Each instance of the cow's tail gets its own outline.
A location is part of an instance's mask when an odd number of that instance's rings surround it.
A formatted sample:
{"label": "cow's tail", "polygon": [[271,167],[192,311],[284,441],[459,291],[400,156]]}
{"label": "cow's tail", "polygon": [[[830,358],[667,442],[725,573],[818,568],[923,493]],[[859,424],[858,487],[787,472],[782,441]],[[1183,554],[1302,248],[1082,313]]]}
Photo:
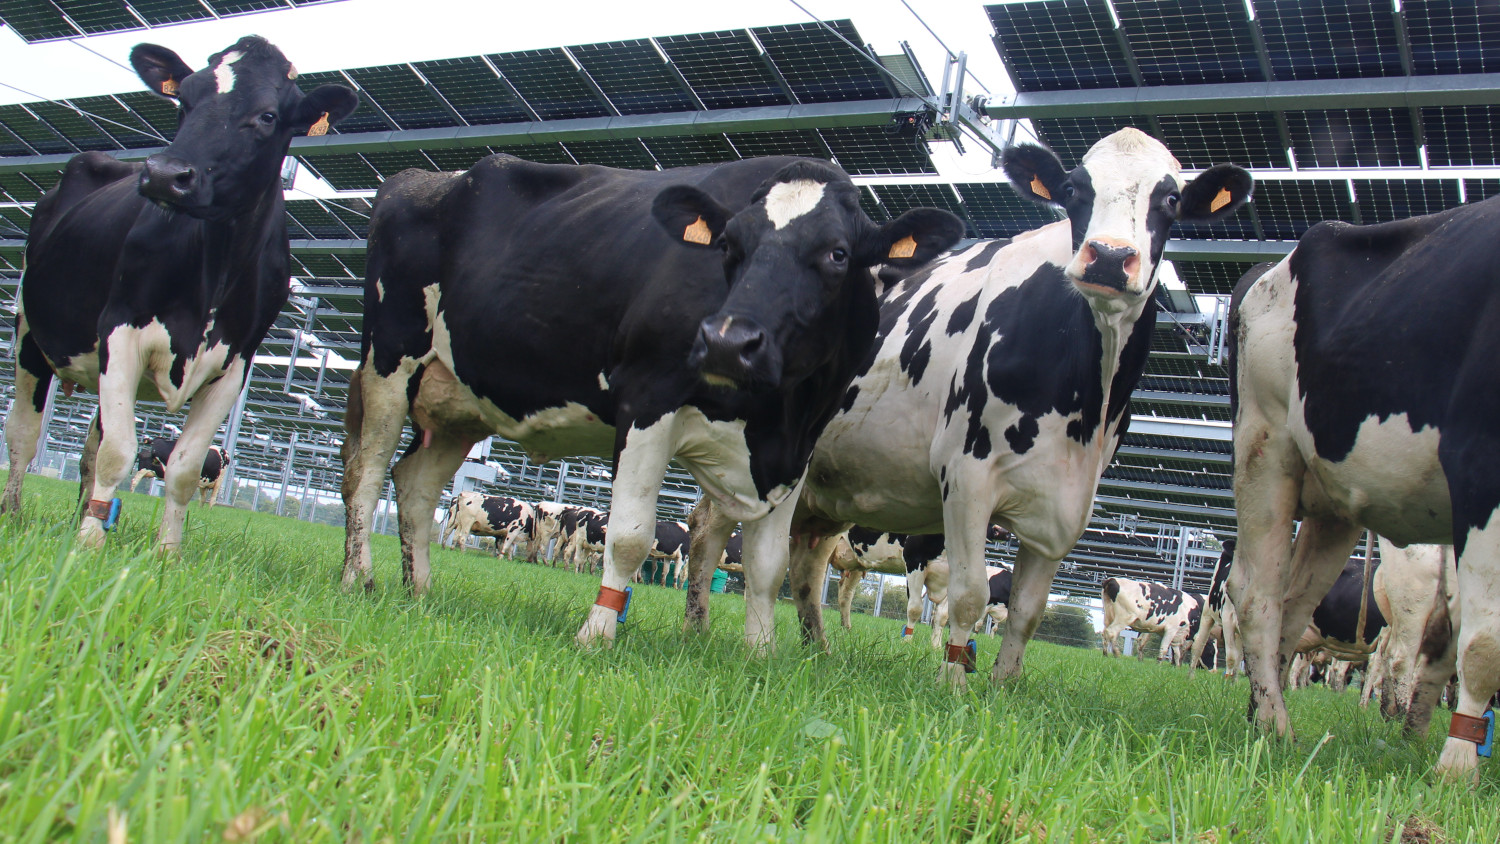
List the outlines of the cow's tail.
{"label": "cow's tail", "polygon": [[1118,581],[1114,578],[1109,578],[1104,582],[1102,592],[1106,604],[1113,602],[1118,595],[1120,589]]}
{"label": "cow's tail", "polygon": [[1356,629],[1355,646],[1362,649],[1365,643],[1365,633],[1367,620],[1369,599],[1372,591],[1372,578],[1373,534],[1366,530],[1366,546],[1364,562],[1359,615]]}

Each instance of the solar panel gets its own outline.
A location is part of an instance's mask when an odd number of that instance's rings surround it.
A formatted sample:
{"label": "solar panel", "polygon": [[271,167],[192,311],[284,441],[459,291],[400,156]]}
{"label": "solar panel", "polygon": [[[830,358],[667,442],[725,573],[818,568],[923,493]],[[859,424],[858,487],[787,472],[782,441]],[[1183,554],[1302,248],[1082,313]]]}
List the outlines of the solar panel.
{"label": "solar panel", "polygon": [[888,132],[885,127],[844,127],[818,130],[840,165],[851,175],[907,175],[937,172],[924,145]]}
{"label": "solar panel", "polygon": [[295,274],[299,277],[356,277],[333,255],[300,254],[296,258],[303,265],[303,271]]}
{"label": "solar panel", "polygon": [[1338,109],[1286,113],[1286,120],[1299,166],[1334,168],[1420,166],[1421,161],[1409,111],[1402,109]]}
{"label": "solar panel", "polygon": [[827,159],[829,154],[816,130],[803,129],[799,130],[775,130],[755,132],[733,133],[725,135],[741,157],[748,158],[772,155],[800,156]]}
{"label": "solar panel", "polygon": [[736,160],[740,157],[723,135],[692,135],[641,139],[654,157],[663,167],[670,168]]}
{"label": "solar panel", "polygon": [[1133,127],[1149,133],[1151,129],[1144,117],[1082,117],[1078,118],[1050,118],[1033,120],[1033,125],[1043,143],[1059,156],[1065,167],[1076,167],[1086,152],[1101,139],[1123,128]]}
{"label": "solar panel", "polygon": [[212,18],[212,14],[197,0],[131,0],[131,6],[149,24],[155,26]]}
{"label": "solar panel", "polygon": [[30,109],[56,131],[60,133],[74,146],[81,150],[108,150],[119,149],[120,145],[93,123],[73,109],[59,103],[47,102],[38,102],[29,105]]}
{"label": "solar panel", "polygon": [[439,170],[453,172],[469,170],[475,163],[491,154],[490,149],[485,147],[468,147],[464,148],[453,148],[422,150]]}
{"label": "solar panel", "polygon": [[661,56],[647,39],[572,46],[570,51],[621,114],[643,114],[695,110],[695,106]]}
{"label": "solar panel", "polygon": [[1500,178],[1490,178],[1486,179],[1463,179],[1465,201],[1471,203],[1484,200],[1500,194]]}
{"label": "solar panel", "polygon": [[135,114],[139,120],[144,121],[163,138],[169,140],[174,137],[178,124],[178,109],[173,103],[160,96],[144,91],[133,91],[115,95],[116,99]]}
{"label": "solar panel", "polygon": [[576,160],[582,164],[595,164],[626,169],[647,170],[656,169],[656,163],[639,139],[603,139],[568,141],[563,144]]}
{"label": "solar panel", "polygon": [[386,65],[351,70],[347,72],[371,98],[403,129],[416,129],[454,126],[458,124],[440,101],[431,95],[410,68],[404,65]]}
{"label": "solar panel", "polygon": [[1406,180],[1384,179],[1380,180],[1354,180],[1353,184],[1362,223],[1369,224],[1434,213],[1460,204],[1457,180],[1436,181],[1432,180]]}
{"label": "solar panel", "polygon": [[496,152],[506,153],[525,160],[540,163],[565,164],[573,164],[578,163],[561,143],[544,143],[542,144],[517,144],[494,147]]}
{"label": "solar panel", "polygon": [[321,177],[337,190],[368,190],[377,188],[381,180],[375,171],[360,155],[345,153],[300,158],[301,163]]}
{"label": "solar panel", "polygon": [[875,195],[871,187],[867,185],[859,188],[859,197],[861,207],[872,220],[878,223],[882,223],[892,219],[890,215]]}
{"label": "solar panel", "polygon": [[312,200],[286,201],[286,208],[289,219],[293,220],[305,234],[301,236],[321,239],[347,239],[358,236],[323,204]]}
{"label": "solar panel", "polygon": [[1231,293],[1236,282],[1251,268],[1252,264],[1241,262],[1215,261],[1198,261],[1173,261],[1179,278],[1191,293],[1198,294],[1208,294],[1227,295]]}
{"label": "solar panel", "polygon": [[153,130],[130,110],[126,108],[113,97],[107,95],[72,99],[68,101],[91,116],[95,124],[106,133],[120,146],[126,148],[140,148],[160,146],[162,141]]}
{"label": "solar panel", "polygon": [[[754,33],[800,102],[811,103],[888,98],[893,94],[870,54],[852,48],[817,22],[783,26],[754,28]],[[852,23],[848,19],[831,21],[826,24],[848,41],[858,45],[863,43]]]}
{"label": "solar panel", "polygon": [[[958,197],[948,185],[928,183],[919,184],[889,185],[877,185],[872,188],[879,197],[886,211],[894,218],[911,209],[921,207],[935,207],[950,211],[961,218],[966,218],[963,206]],[[975,236],[970,225],[968,236]]]}
{"label": "solar panel", "polygon": [[996,33],[996,45],[1020,92],[1118,87],[1127,87],[1134,84],[1107,8],[1101,0],[1032,0],[1027,2],[985,6]]}
{"label": "solar panel", "polygon": [[759,53],[745,31],[722,31],[658,38],[657,42],[678,68],[694,91],[709,109],[736,108],[788,104],[788,100],[760,57]]}
{"label": "solar panel", "polygon": [[31,216],[25,209],[15,207],[0,208],[0,238],[8,239],[19,238],[25,238],[29,231]]}
{"label": "solar panel", "polygon": [[0,18],[28,42],[71,37],[79,34],[66,20],[61,13],[47,0],[7,0],[0,14]]}
{"label": "solar panel", "polygon": [[124,4],[115,0],[54,0],[55,4],[75,24],[85,33],[91,34],[139,28],[141,24],[129,13]]}
{"label": "solar panel", "polygon": [[1476,0],[1426,0],[1403,3],[1414,75],[1500,72],[1500,7],[1491,2]]}
{"label": "solar panel", "polygon": [[32,154],[31,150],[11,132],[0,125],[0,156],[26,156]]}
{"label": "solar panel", "polygon": [[1265,237],[1274,240],[1293,240],[1299,238],[1313,224],[1323,220],[1352,220],[1347,183],[1340,181],[1262,180],[1254,186],[1254,203]]}
{"label": "solar panel", "polygon": [[479,57],[459,58],[415,63],[415,67],[436,87],[442,95],[469,124],[474,125],[528,121],[532,118],[486,63]]}
{"label": "solar panel", "polygon": [[955,188],[964,205],[968,219],[977,236],[983,238],[1011,237],[1022,232],[1032,230],[1055,221],[1056,217],[1045,207],[1020,197],[1009,185],[1001,183],[959,183]]}
{"label": "solar panel", "polygon": [[1244,240],[1253,240],[1258,239],[1254,226],[1254,222],[1248,202],[1227,218],[1209,223],[1179,223],[1174,230],[1174,235],[1187,239]]}
{"label": "solar panel", "polygon": [[903,83],[895,86],[898,96],[927,95],[934,93],[923,72],[908,55],[901,53],[889,55],[878,55],[877,59],[887,70]]}
{"label": "solar panel", "polygon": [[361,155],[383,180],[407,169],[415,169],[431,171],[438,169],[419,150],[399,150],[395,151],[372,151]]}
{"label": "solar panel", "polygon": [[1500,121],[1500,107],[1485,105],[1467,106],[1425,107],[1421,109],[1421,119],[1427,144],[1429,164],[1433,166],[1491,166],[1500,164]]}
{"label": "solar panel", "polygon": [[573,64],[561,49],[552,49],[522,51],[489,56],[491,60],[543,120],[606,116],[608,111],[584,82]]}
{"label": "solar panel", "polygon": [[1162,141],[1185,167],[1197,169],[1221,163],[1229,163],[1258,168],[1284,168],[1290,165],[1280,144],[1280,135],[1273,114],[1252,112],[1210,115],[1161,116],[1158,120]]}
{"label": "solar panel", "polygon": [[285,9],[289,7],[285,0],[204,0],[210,4],[220,16],[228,16],[277,9]]}
{"label": "solar panel", "polygon": [[1255,47],[1247,24],[1248,16],[1244,0],[1114,0],[1113,5],[1126,32],[1145,86],[1226,82],[1264,81]]}
{"label": "solar panel", "polygon": [[0,109],[0,122],[14,135],[38,153],[43,154],[69,153],[75,151],[69,143],[40,120],[37,116],[22,105],[2,105]]}
{"label": "solar panel", "polygon": [[[361,92],[359,105],[354,112],[329,130],[333,133],[353,133],[371,131],[387,131],[391,128],[370,104],[374,99]],[[351,87],[349,81],[339,72],[312,72],[298,74],[297,85],[303,92],[310,92],[323,84]]]}
{"label": "solar panel", "polygon": [[1254,7],[1261,27],[1273,74],[1277,80],[1295,80],[1398,76],[1403,74],[1395,16],[1391,4],[1357,0],[1255,0]]}
{"label": "solar panel", "polygon": [[44,192],[54,186],[61,176],[61,171],[53,172],[33,172],[25,174],[16,173],[0,174],[0,190],[14,202],[31,202],[40,198]]}

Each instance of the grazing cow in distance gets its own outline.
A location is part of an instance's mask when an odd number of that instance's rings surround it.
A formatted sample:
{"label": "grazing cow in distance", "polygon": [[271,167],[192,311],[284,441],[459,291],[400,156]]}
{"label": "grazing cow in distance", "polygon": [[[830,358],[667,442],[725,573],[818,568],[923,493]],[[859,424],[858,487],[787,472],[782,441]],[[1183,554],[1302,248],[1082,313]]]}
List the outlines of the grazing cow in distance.
{"label": "grazing cow in distance", "polygon": [[[401,513],[404,579],[419,593],[430,585],[425,536],[435,500],[473,442],[494,433],[518,442],[536,462],[572,455],[612,457],[612,492],[602,588],[576,640],[582,644],[613,639],[626,588],[653,544],[658,491],[668,463],[675,459],[732,518],[747,523],[747,565],[779,581],[786,565],[785,508],[766,542],[764,520],[794,493],[814,442],[869,348],[877,326],[873,265],[919,267],[950,247],[964,234],[962,220],[938,209],[914,209],[881,226],[867,218],[849,176],[831,162],[773,156],[661,171],[534,163],[497,153],[459,174],[404,171],[381,184],[371,217],[362,361],[351,380],[344,446],[347,533],[343,585],[372,584],[369,523],[406,417],[420,433],[393,471]],[[770,641],[773,594],[749,598],[746,636],[755,645]]]}
{"label": "grazing cow in distance", "polygon": [[[940,535],[911,535],[886,533],[856,526],[849,529],[828,559],[828,564],[841,573],[838,596],[841,625],[851,630],[852,603],[859,584],[869,572],[905,575],[908,595],[907,622],[902,635],[910,638],[921,617],[924,589],[933,602],[941,606],[946,601],[948,569],[943,556],[944,538]],[[942,647],[941,632],[935,612],[933,624],[933,647]]]}
{"label": "grazing cow in distance", "polygon": [[[1310,653],[1317,650],[1327,651],[1332,657],[1352,661],[1366,659],[1374,651],[1376,638],[1387,624],[1373,593],[1373,577],[1366,580],[1366,561],[1351,559],[1314,610],[1311,621],[1294,648],[1294,653]],[[1371,562],[1368,568],[1372,574],[1380,568],[1380,562]]]}
{"label": "grazing cow in distance", "polygon": [[[528,562],[538,562],[539,558],[546,557],[548,561],[555,565],[562,552],[565,542],[560,539],[562,513],[569,509],[569,505],[548,501],[538,501],[532,505],[536,518],[532,548],[528,556]],[[557,543],[556,548],[552,547],[555,539]]]}
{"label": "grazing cow in distance", "polygon": [[563,513],[560,522],[560,532],[565,549],[563,558],[575,573],[584,571],[593,572],[596,560],[601,560],[607,546],[608,514],[593,508],[573,507]]}
{"label": "grazing cow in distance", "polygon": [[1008,620],[1008,607],[1012,585],[1013,571],[1002,567],[988,566],[986,570],[988,577],[989,595],[984,612],[974,627],[974,633],[980,632],[987,619],[993,620],[996,626],[992,629],[992,635],[998,635],[999,627]]}
{"label": "grazing cow in distance", "polygon": [[137,448],[134,407],[138,397],[161,398],[169,413],[190,406],[179,440],[165,468],[166,495],[157,543],[165,551],[179,546],[187,507],[199,487],[200,468],[212,439],[247,380],[250,362],[288,296],[290,256],[280,171],[292,137],[338,122],[358,105],[351,89],[327,84],[304,95],[295,82],[296,71],[279,50],[260,37],[248,36],[209,57],[209,66],[196,72],[166,47],[142,43],[131,50],[130,62],[148,89],[178,106],[178,127],[172,142],[140,163],[126,163],[102,152],[85,152],[70,159],[58,184],[37,203],[32,219],[16,323],[16,397],[5,425],[11,467],[0,511],[19,514],[25,468],[34,456],[46,398],[54,374],[67,395],[78,389],[99,393],[99,411],[90,423],[80,462],[82,510],[77,537],[84,546],[99,546],[116,515],[115,492],[130,474]]}
{"label": "grazing cow in distance", "polygon": [[676,521],[658,521],[653,543],[648,556],[652,559],[662,561],[661,583],[665,586],[667,579],[667,569],[670,568],[673,582],[678,589],[684,586],[684,572],[686,559],[689,549],[689,530],[686,522]]}
{"label": "grazing cow in distance", "polygon": [[[167,465],[177,441],[175,438],[156,437],[143,445],[137,454],[137,472],[132,478],[127,488],[133,491],[144,477],[151,476],[164,480]],[[200,506],[214,506],[217,502],[218,492],[230,463],[227,450],[218,446],[210,446],[206,451],[199,475],[197,489],[200,499]]]}
{"label": "grazing cow in distance", "polygon": [[536,519],[535,511],[529,503],[508,496],[492,495],[469,491],[453,497],[438,544],[462,550],[472,534],[495,537],[497,556],[514,558],[519,547],[534,538]]}
{"label": "grazing cow in distance", "polygon": [[[1319,598],[1338,576],[1365,527],[1400,544],[1453,544],[1456,555],[1461,624],[1455,644],[1461,695],[1436,769],[1445,775],[1473,777],[1486,726],[1481,716],[1500,683],[1500,615],[1493,596],[1500,574],[1500,406],[1494,362],[1500,355],[1500,197],[1429,215],[1363,227],[1328,221],[1309,228],[1291,254],[1269,270],[1242,278],[1232,299],[1230,338],[1235,471],[1239,548],[1228,588],[1238,610],[1251,683],[1251,714],[1256,721],[1287,735],[1291,728],[1281,690],[1282,674]],[[1291,526],[1302,520],[1294,548]]]}
{"label": "grazing cow in distance", "polygon": [[1195,671],[1205,660],[1205,648],[1221,640],[1225,663],[1225,677],[1236,677],[1242,657],[1238,635],[1238,617],[1233,604],[1225,593],[1225,585],[1233,562],[1236,539],[1224,539],[1220,557],[1216,564],[1200,621],[1192,640],[1192,651],[1189,661],[1190,671]]}
{"label": "grazing cow in distance", "polygon": [[1161,633],[1162,641],[1158,661],[1172,659],[1175,664],[1180,662],[1177,651],[1185,646],[1193,615],[1200,606],[1200,598],[1190,593],[1149,582],[1113,577],[1105,580],[1101,592],[1105,628],[1101,632],[1104,655],[1120,656],[1122,652],[1119,641],[1121,632],[1127,628],[1142,633]]}
{"label": "grazing cow in distance", "polygon": [[[888,532],[944,534],[952,577],[945,681],[960,686],[973,661],[965,644],[988,599],[984,553],[988,525],[999,524],[1018,538],[1008,630],[991,676],[995,681],[1019,673],[1025,646],[1042,618],[1053,575],[1088,526],[1097,484],[1127,427],[1128,399],[1143,370],[1155,323],[1154,290],[1162,252],[1175,221],[1209,221],[1231,214],[1250,194],[1251,176],[1240,167],[1217,165],[1185,184],[1179,163],[1161,143],[1132,128],[1099,140],[1072,172],[1041,146],[1021,145],[1004,151],[1004,169],[1021,195],[1066,211],[1068,218],[1005,241],[984,242],[891,282],[882,292],[877,343],[817,441],[788,537],[794,537],[792,591],[807,640],[823,642],[820,597],[832,544],[822,541],[856,524]],[[747,594],[773,595],[779,584],[747,572]]]}

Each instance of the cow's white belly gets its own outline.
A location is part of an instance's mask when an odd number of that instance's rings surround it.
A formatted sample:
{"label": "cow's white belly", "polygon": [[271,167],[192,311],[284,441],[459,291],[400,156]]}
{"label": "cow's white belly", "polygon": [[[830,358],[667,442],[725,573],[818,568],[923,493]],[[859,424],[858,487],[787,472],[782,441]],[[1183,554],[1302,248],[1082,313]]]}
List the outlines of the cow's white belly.
{"label": "cow's white belly", "polygon": [[1360,426],[1353,449],[1343,461],[1331,462],[1316,457],[1311,433],[1303,423],[1300,402],[1294,411],[1293,437],[1309,468],[1312,483],[1304,487],[1303,507],[1313,512],[1325,512],[1365,525],[1403,545],[1411,543],[1452,543],[1451,506],[1446,478],[1438,459],[1439,432],[1430,426],[1414,433],[1404,413],[1383,420],[1369,416]]}
{"label": "cow's white belly", "polygon": [[[176,359],[171,349],[171,338],[161,321],[154,319],[144,327],[124,325],[115,328],[106,340],[112,360],[123,360],[131,356],[142,361],[141,377],[136,396],[137,400],[161,400],[166,404],[168,412],[178,412],[202,386],[222,376],[230,363],[228,346],[217,342],[211,345],[201,342],[193,354],[184,360],[180,384],[174,384],[171,373]],[[73,357],[54,368],[61,380],[73,382],[87,391],[97,392],[100,375],[98,348],[91,352]]]}

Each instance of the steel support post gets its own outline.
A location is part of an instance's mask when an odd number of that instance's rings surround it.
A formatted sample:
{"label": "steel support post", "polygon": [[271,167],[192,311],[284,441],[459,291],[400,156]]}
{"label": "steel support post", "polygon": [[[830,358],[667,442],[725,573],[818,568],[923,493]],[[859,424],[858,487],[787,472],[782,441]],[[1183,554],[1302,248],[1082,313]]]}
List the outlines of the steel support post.
{"label": "steel support post", "polygon": [[876,572],[876,580],[877,590],[873,613],[876,617],[880,616],[882,606],[884,591],[884,575]]}
{"label": "steel support post", "polygon": [[298,433],[294,431],[290,435],[286,459],[283,468],[280,479],[280,489],[275,513],[279,516],[284,515],[284,506],[297,446]]}

